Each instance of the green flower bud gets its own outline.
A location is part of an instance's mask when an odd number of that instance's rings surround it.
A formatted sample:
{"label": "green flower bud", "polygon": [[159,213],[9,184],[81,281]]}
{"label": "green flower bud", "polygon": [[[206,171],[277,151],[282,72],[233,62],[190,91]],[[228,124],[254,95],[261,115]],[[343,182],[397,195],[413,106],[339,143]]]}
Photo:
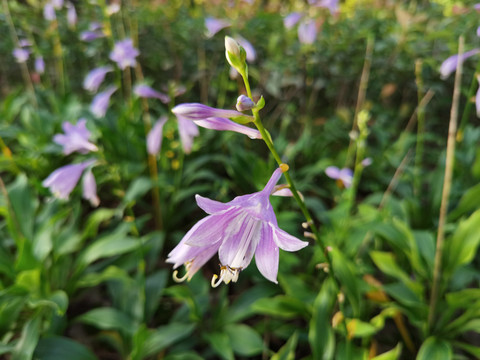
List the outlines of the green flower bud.
{"label": "green flower bud", "polygon": [[242,76],[246,74],[247,67],[246,60],[246,53],[245,49],[238,44],[232,37],[226,36],[225,39],[226,58],[230,65],[242,75]]}

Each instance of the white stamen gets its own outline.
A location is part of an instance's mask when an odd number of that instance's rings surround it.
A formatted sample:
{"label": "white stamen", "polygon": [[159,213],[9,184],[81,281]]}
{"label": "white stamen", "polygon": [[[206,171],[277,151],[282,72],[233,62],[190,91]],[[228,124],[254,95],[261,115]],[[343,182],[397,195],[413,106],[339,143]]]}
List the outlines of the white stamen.
{"label": "white stamen", "polygon": [[211,286],[214,288],[218,287],[223,281],[225,284],[229,284],[231,282],[237,282],[241,268],[232,268],[228,266],[221,266],[220,274],[220,278],[218,275],[214,274],[211,281]]}
{"label": "white stamen", "polygon": [[223,280],[223,276],[221,276],[217,282],[215,282],[218,277],[215,273],[212,278],[211,283],[212,288],[216,288],[217,287],[221,284]]}
{"label": "white stamen", "polygon": [[183,277],[179,278],[177,274],[178,274],[178,270],[175,270],[172,275],[173,280],[178,283],[184,282],[188,277],[188,271]]}

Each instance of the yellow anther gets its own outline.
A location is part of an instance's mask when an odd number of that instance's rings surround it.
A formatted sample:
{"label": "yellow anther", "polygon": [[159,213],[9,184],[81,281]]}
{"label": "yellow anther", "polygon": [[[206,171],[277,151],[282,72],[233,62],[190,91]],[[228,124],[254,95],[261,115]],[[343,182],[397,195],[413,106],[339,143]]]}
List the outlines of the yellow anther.
{"label": "yellow anther", "polygon": [[281,164],[279,165],[281,166],[279,166],[281,170],[283,173],[289,170],[289,166],[287,164],[283,163]]}

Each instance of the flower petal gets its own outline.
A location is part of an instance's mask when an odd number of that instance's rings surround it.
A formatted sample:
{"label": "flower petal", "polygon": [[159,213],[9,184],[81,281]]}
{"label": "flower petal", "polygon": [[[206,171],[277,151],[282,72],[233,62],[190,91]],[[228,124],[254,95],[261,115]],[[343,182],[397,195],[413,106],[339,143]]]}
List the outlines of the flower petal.
{"label": "flower petal", "polygon": [[185,242],[187,245],[200,247],[209,246],[221,240],[226,229],[231,222],[236,222],[232,220],[238,215],[236,209],[232,209],[232,211],[216,215],[210,215],[198,222],[185,236]]}
{"label": "flower petal", "polygon": [[246,135],[252,139],[262,139],[260,132],[258,130],[242,125],[238,124],[226,118],[218,117],[211,117],[206,119],[198,120],[194,120],[195,124],[204,128],[223,131],[227,130],[236,132],[241,133]]}
{"label": "flower petal", "polygon": [[255,253],[255,257],[256,265],[261,274],[267,279],[278,284],[277,279],[279,260],[279,249],[273,239],[273,232],[272,228],[268,225],[264,223],[262,227],[262,236]]}
{"label": "flower petal", "polygon": [[149,154],[154,155],[158,154],[160,152],[162,140],[163,131],[163,127],[167,120],[167,116],[161,116],[155,124],[147,136],[147,150]]}
{"label": "flower petal", "polygon": [[300,250],[308,245],[308,242],[302,241],[284,231],[279,228],[269,224],[273,232],[273,238],[278,247],[279,247],[283,250],[291,252]]}
{"label": "flower petal", "polygon": [[326,175],[331,178],[334,179],[339,179],[341,170],[338,167],[334,166],[330,166],[325,169],[325,171]]}
{"label": "flower petal", "polygon": [[232,207],[231,205],[220,202],[203,197],[197,194],[195,197],[198,206],[207,213],[209,214],[213,214],[225,211],[231,208]]}

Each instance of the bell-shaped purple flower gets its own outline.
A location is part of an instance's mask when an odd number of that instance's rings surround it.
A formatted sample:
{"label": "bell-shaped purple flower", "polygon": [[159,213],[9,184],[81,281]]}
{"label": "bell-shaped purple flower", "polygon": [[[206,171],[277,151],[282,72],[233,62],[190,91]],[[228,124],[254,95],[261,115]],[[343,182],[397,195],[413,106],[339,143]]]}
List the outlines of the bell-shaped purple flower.
{"label": "bell-shaped purple flower", "polygon": [[453,55],[446,59],[442,64],[440,68],[440,71],[441,79],[446,79],[449,75],[455,71],[456,71],[458,63],[464,61],[468,58],[480,52],[480,49],[477,48],[466,52],[462,54],[460,58],[459,59],[458,55]]}
{"label": "bell-shaped purple flower", "polygon": [[25,63],[28,59],[30,54],[30,50],[23,48],[15,48],[12,53],[17,63]]}
{"label": "bell-shaped purple flower", "polygon": [[117,87],[113,86],[111,86],[104,91],[96,95],[93,100],[90,107],[91,112],[98,118],[105,116],[107,110],[109,105],[111,95],[117,90]]}
{"label": "bell-shaped purple flower", "polygon": [[53,139],[54,142],[62,146],[63,146],[63,152],[66,156],[76,151],[80,153],[85,154],[91,151],[96,151],[99,149],[95,145],[89,142],[90,132],[86,127],[86,119],[81,118],[75,125],[65,121],[62,125],[65,134],[56,134]]}
{"label": "bell-shaped purple flower", "polygon": [[304,15],[298,12],[294,12],[289,14],[284,18],[283,22],[286,29],[290,29],[296,25],[300,20],[303,16]]}
{"label": "bell-shaped purple flower", "polygon": [[68,165],[61,167],[57,169],[48,176],[42,183],[43,187],[48,187],[53,194],[58,198],[63,199],[68,199],[69,195],[73,190],[78,182],[81,176],[83,171],[89,166],[96,162],[94,160],[89,160],[81,163]]}
{"label": "bell-shaped purple flower", "polygon": [[206,36],[209,38],[213,37],[214,35],[224,28],[231,26],[231,24],[229,21],[218,19],[216,19],[212,17],[209,17],[205,19],[205,26],[207,29]]}
{"label": "bell-shaped purple flower", "polygon": [[116,43],[113,50],[110,54],[110,59],[115,62],[122,70],[128,67],[133,67],[137,64],[135,58],[139,55],[139,51],[133,46],[133,39],[125,39]]}
{"label": "bell-shaped purple flower", "polygon": [[199,130],[197,125],[191,120],[187,118],[177,115],[178,129],[183,150],[187,155],[191,152],[193,145],[193,139],[199,135]]}
{"label": "bell-shaped purple flower", "polygon": [[177,281],[190,280],[193,275],[218,251],[220,262],[220,276],[214,275],[212,279],[212,286],[216,287],[222,283],[236,282],[241,271],[249,265],[254,255],[257,267],[262,275],[272,282],[277,283],[277,278],[279,259],[279,248],[288,251],[297,251],[309,244],[296,238],[279,228],[269,197],[283,172],[288,170],[288,166],[283,163],[273,174],[266,186],[262,191],[247,195],[239,196],[226,204],[196,195],[197,205],[210,215],[197,223],[184,237],[168,256],[167,262],[174,264],[174,270],[184,263],[186,267],[186,274],[179,280],[174,272],[174,277]]}
{"label": "bell-shaped purple flower", "polygon": [[235,110],[216,109],[199,103],[187,103],[178,105],[171,110],[179,118],[188,119],[192,121],[198,126],[210,129],[225,131],[225,130],[238,132],[246,135],[253,139],[261,139],[261,135],[259,131],[255,129],[242,125],[236,123],[228,119],[231,117],[245,116],[245,115]]}
{"label": "bell-shaped purple flower", "polygon": [[90,168],[89,167],[83,176],[82,187],[82,197],[90,202],[90,203],[93,207],[97,207],[100,203],[100,201],[97,195],[97,188],[95,179],[93,174]]}
{"label": "bell-shaped purple flower", "polygon": [[317,27],[314,20],[309,19],[305,19],[307,20],[302,21],[299,26],[298,29],[298,36],[300,43],[305,44],[313,44],[316,38],[317,34]]}
{"label": "bell-shaped purple flower", "polygon": [[147,85],[143,84],[139,84],[134,87],[134,92],[137,96],[147,98],[156,98],[163,102],[163,103],[167,103],[171,101],[168,95],[162,93],[155,90]]}
{"label": "bell-shaped purple flower", "polygon": [[168,118],[166,116],[162,116],[155,124],[150,131],[147,136],[147,150],[149,154],[154,155],[158,154],[160,152],[163,134],[163,128]]}
{"label": "bell-shaped purple flower", "polygon": [[101,85],[104,80],[107,73],[113,71],[113,68],[110,66],[104,66],[92,70],[88,73],[84,80],[83,85],[84,89],[85,89],[94,93],[98,91],[99,86]]}
{"label": "bell-shaped purple flower", "polygon": [[42,56],[39,56],[35,58],[34,66],[35,70],[38,74],[43,74],[45,70],[45,64],[44,60]]}
{"label": "bell-shaped purple flower", "polygon": [[352,184],[353,178],[353,173],[351,169],[347,168],[340,169],[334,166],[330,166],[326,168],[325,172],[327,176],[333,179],[338,180],[342,183],[345,188],[349,188]]}

